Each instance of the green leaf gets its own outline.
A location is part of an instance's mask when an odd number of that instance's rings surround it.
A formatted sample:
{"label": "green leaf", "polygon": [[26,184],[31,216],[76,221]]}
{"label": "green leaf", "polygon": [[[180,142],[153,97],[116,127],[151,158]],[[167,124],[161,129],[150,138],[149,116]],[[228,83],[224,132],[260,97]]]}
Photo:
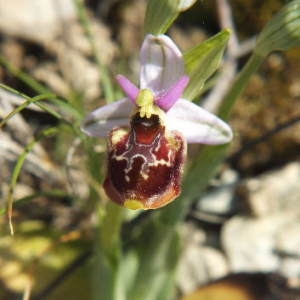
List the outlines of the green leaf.
{"label": "green leaf", "polygon": [[169,300],[173,292],[176,267],[179,255],[180,244],[179,241],[179,235],[176,227],[162,224],[156,219],[154,218],[146,223],[140,231],[135,248],[138,252],[139,258],[139,268],[136,275],[134,287],[131,290],[127,298],[131,300]]}
{"label": "green leaf", "polygon": [[255,53],[264,57],[268,55],[270,52],[278,50],[287,50],[295,46],[300,45],[300,0],[296,0],[290,2],[279,11],[270,21],[264,28],[258,37],[255,49]]}
{"label": "green leaf", "polygon": [[259,36],[253,53],[245,65],[236,78],[234,83],[224,98],[219,109],[219,116],[223,119],[228,119],[233,106],[240,95],[248,83],[251,77],[257,70],[263,62],[265,57],[271,52],[277,50],[287,50],[295,46],[300,45],[300,0],[296,0],[290,2],[279,11],[264,28]]}
{"label": "green leaf", "polygon": [[[50,98],[50,97],[54,97],[53,94],[42,94],[44,95],[39,95],[30,99],[27,100],[17,107],[7,115],[6,115],[0,123],[0,128],[4,126],[10,119],[18,113],[27,108],[29,105],[39,101],[46,100]],[[1,85],[0,87],[1,89]]]}
{"label": "green leaf", "polygon": [[230,113],[234,105],[240,94],[241,94],[248,83],[251,77],[257,70],[262,63],[265,57],[258,55],[254,52],[249,59],[246,64],[238,74],[235,79],[234,83],[223,99],[221,104],[219,108],[219,115],[222,119],[227,120],[229,119]]}
{"label": "green leaf", "polygon": [[120,279],[121,265],[120,263],[122,258],[120,233],[124,212],[124,208],[110,201],[107,204],[104,216],[101,207],[99,207],[99,221],[98,234],[95,243],[95,254],[93,282],[93,299],[102,300],[125,300],[125,294],[123,292],[124,288]]}
{"label": "green leaf", "polygon": [[16,67],[10,62],[7,59],[7,58],[2,55],[0,55],[0,65],[4,66],[10,73],[23,82],[28,86],[38,93],[43,94],[50,93],[51,91],[43,85],[36,80],[31,76]]}
{"label": "green leaf", "polygon": [[181,12],[185,11],[193,5],[197,0],[149,0],[146,11],[145,20],[145,34],[149,33],[157,35],[157,34],[161,34],[165,33],[175,20]]}
{"label": "green leaf", "polygon": [[119,277],[118,279],[120,283],[119,286],[119,290],[117,294],[120,294],[121,292],[125,295],[129,294],[131,290],[135,289],[136,283],[135,283],[138,270],[139,266],[139,259],[138,254],[135,248],[132,248],[126,252],[122,257],[120,261],[120,266]]}
{"label": "green leaf", "polygon": [[[39,107],[50,114],[54,117],[60,120],[64,118],[58,113],[49,107],[40,103],[37,101],[33,101],[32,98],[23,93],[20,92],[8,86],[1,83],[0,84],[0,88],[2,88],[10,92],[26,99],[30,101],[28,102],[32,101],[32,103]],[[30,104],[29,102],[28,104]]]}
{"label": "green leaf", "polygon": [[61,114],[48,105],[40,102],[46,100],[53,103],[72,114],[72,116],[78,120],[82,117],[80,113],[73,107],[71,103],[70,103],[65,100],[57,98],[54,94],[50,93],[38,95],[32,98],[27,95],[12,88],[4,84],[0,83],[0,88],[10,92],[23,98],[27,100],[7,115],[0,123],[0,128],[4,126],[9,119],[26,108],[31,104],[35,105],[44,111],[48,113],[54,117],[70,127],[77,134],[79,131],[75,125],[74,122],[72,123],[69,121]]}
{"label": "green leaf", "polygon": [[200,93],[206,80],[214,73],[219,66],[223,56],[223,54],[230,36],[230,32],[227,28],[204,42],[196,46],[185,53],[184,52],[184,57],[186,68],[187,73],[190,77],[190,82],[186,90],[185,89],[184,97],[191,100],[198,96]]}

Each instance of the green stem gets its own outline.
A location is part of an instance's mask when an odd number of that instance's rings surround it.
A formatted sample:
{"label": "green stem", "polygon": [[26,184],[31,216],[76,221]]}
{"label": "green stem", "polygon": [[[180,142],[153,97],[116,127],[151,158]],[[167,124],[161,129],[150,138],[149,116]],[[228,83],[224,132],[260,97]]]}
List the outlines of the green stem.
{"label": "green stem", "polygon": [[247,85],[252,74],[256,72],[259,66],[260,66],[264,59],[264,57],[253,53],[248,61],[236,78],[236,79],[231,88],[223,100],[221,105],[219,109],[219,117],[225,120],[228,120],[231,111],[234,104],[239,96]]}
{"label": "green stem", "polygon": [[105,215],[104,217],[100,216],[100,219],[102,219],[102,225],[100,224],[101,229],[100,234],[101,243],[103,247],[102,249],[109,255],[113,254],[112,255],[111,260],[114,261],[116,254],[118,255],[119,253],[112,253],[111,250],[113,249],[117,249],[120,243],[120,231],[122,223],[124,208],[113,203],[110,200],[107,204]]}
{"label": "green stem", "polygon": [[111,202],[108,202],[105,213],[100,207],[99,216],[99,222],[98,235],[95,244],[95,270],[93,278],[94,282],[93,299],[98,300],[116,300],[120,299],[118,296],[118,279],[121,254],[121,246],[120,233],[123,217],[124,208],[118,206]]}
{"label": "green stem", "polygon": [[80,135],[80,129],[71,122],[67,120],[64,116],[59,113],[46,104],[41,103],[41,100],[48,100],[64,107],[68,107],[75,115],[76,112],[69,103],[61,99],[57,98],[53,98],[49,97],[53,94],[45,94],[36,96],[32,98],[27,95],[12,88],[1,83],[0,84],[0,88],[10,92],[23,98],[28,100],[22,104],[13,111],[6,116],[0,123],[0,128],[5,125],[8,120],[16,113],[20,112],[30,104],[33,104],[40,108],[54,117],[62,123],[66,125],[73,131],[75,135]]}
{"label": "green stem", "polygon": [[171,226],[162,223],[154,217],[151,221],[143,225],[142,229],[136,241],[135,248],[137,251],[139,258],[139,264],[137,273],[135,274],[135,278],[133,288],[131,288],[128,295],[128,299],[133,300],[162,300],[173,299],[175,298],[170,298],[174,291],[175,273],[177,262],[179,257],[180,249],[179,235],[176,227]]}
{"label": "green stem", "polygon": [[[30,104],[33,104],[39,101],[46,100],[51,97],[53,97],[53,95],[51,94],[47,94],[43,95],[40,95],[27,100],[21,104],[5,116],[0,123],[0,128],[1,128],[14,116],[19,113],[23,110],[27,108]],[[1,89],[1,85],[0,83],[0,87]]]}
{"label": "green stem", "polygon": [[22,168],[24,163],[27,156],[36,144],[43,138],[51,136],[56,134],[59,132],[57,127],[51,127],[45,129],[39,134],[37,138],[36,138],[26,146],[21,155],[20,155],[14,168],[11,176],[8,194],[7,199],[7,213],[9,221],[9,225],[11,234],[13,236],[14,232],[12,221],[13,204],[14,196],[14,191]]}
{"label": "green stem", "polygon": [[6,68],[10,73],[23,82],[28,86],[34,90],[36,92],[40,94],[49,94],[51,91],[44,86],[28,74],[17,68],[7,60],[4,56],[0,55],[0,64]]}

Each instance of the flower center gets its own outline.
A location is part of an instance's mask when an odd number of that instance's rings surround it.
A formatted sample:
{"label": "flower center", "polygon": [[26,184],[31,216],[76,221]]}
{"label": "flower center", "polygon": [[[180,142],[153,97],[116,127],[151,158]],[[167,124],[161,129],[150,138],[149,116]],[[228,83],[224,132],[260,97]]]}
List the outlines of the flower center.
{"label": "flower center", "polygon": [[153,115],[158,115],[158,116],[161,121],[162,125],[164,124],[165,115],[164,111],[157,106],[155,102],[155,97],[152,91],[148,89],[144,89],[140,90],[136,100],[136,104],[138,107],[138,112],[141,118],[145,118],[145,116],[148,120]]}
{"label": "flower center", "polygon": [[139,108],[140,117],[143,118],[146,116],[146,118],[150,118],[153,113],[154,107],[154,96],[152,92],[148,89],[141,89],[139,93],[137,98],[136,103]]}

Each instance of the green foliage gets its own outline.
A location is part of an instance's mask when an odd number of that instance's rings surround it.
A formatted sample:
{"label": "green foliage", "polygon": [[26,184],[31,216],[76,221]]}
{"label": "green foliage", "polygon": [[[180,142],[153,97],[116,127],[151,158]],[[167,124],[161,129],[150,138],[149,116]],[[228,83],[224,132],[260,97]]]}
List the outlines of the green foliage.
{"label": "green foliage", "polygon": [[44,130],[38,135],[39,136],[26,146],[23,152],[19,157],[17,162],[15,166],[11,177],[10,188],[9,190],[7,204],[8,202],[8,214],[10,230],[12,235],[14,234],[14,231],[12,223],[12,210],[13,200],[14,190],[20,173],[27,155],[33,148],[36,143],[42,138],[52,136],[58,133],[58,129],[56,127],[52,127]]}
{"label": "green foliage", "polygon": [[259,35],[253,52],[246,64],[236,78],[234,83],[222,101],[220,109],[220,116],[224,119],[228,119],[231,110],[235,102],[246,86],[250,78],[256,71],[262,63],[267,55],[273,51],[286,50],[290,49],[295,46],[300,45],[300,0],[295,0],[290,2],[285,6],[272,18]]}
{"label": "green foliage", "polygon": [[[22,104],[17,107],[6,116],[3,119],[0,123],[0,128],[4,126],[13,116],[19,113],[23,110],[27,108],[30,104],[33,104],[39,101],[46,100],[55,96],[52,94],[47,94],[43,95],[39,95],[35,97],[31,98],[30,98]],[[2,87],[4,86],[3,84]]]}
{"label": "green foliage", "polygon": [[300,44],[300,0],[295,0],[290,2],[280,10],[280,12],[275,15],[265,27],[260,34],[257,40],[257,43],[254,52],[258,55],[263,57],[267,56],[270,52],[278,50],[287,50]]}
{"label": "green foliage", "polygon": [[196,98],[200,93],[206,80],[216,71],[219,66],[221,61],[228,41],[230,36],[230,30],[224,30],[212,37],[206,41],[198,45],[184,53],[184,59],[185,61],[187,74],[190,76],[190,81],[188,86],[184,93],[184,97],[191,100]]}
{"label": "green foliage", "polygon": [[1,83],[0,84],[0,88],[4,89],[12,93],[20,96],[28,100],[25,102],[10,113],[1,121],[1,123],[0,127],[4,126],[7,121],[13,116],[27,107],[31,104],[35,104],[36,105],[40,108],[54,117],[60,120],[63,120],[63,117],[57,112],[48,106],[41,103],[39,103],[39,101],[44,100],[49,100],[50,96],[54,94],[40,94],[37,96],[32,98],[16,90]]}
{"label": "green foliage", "polygon": [[[136,300],[142,299],[149,300],[167,300],[173,292],[176,266],[179,255],[179,236],[176,228],[163,225],[154,215],[154,218],[148,222],[145,223],[141,229],[139,234],[136,239],[134,246],[137,252],[138,260],[139,264],[134,281],[134,286],[129,293],[127,299]],[[151,281],[151,288],[149,288],[149,284]]]}

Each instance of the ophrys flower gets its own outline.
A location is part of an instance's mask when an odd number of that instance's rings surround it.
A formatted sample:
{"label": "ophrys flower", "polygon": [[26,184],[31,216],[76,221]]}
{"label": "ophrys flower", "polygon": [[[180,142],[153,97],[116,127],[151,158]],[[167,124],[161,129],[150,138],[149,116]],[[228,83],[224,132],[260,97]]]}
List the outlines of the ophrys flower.
{"label": "ophrys flower", "polygon": [[90,114],[83,122],[82,130],[89,135],[100,137],[108,137],[108,159],[107,174],[104,184],[105,190],[110,199],[119,204],[132,209],[142,208],[147,209],[161,207],[171,202],[180,194],[183,169],[186,153],[186,143],[222,144],[229,142],[232,138],[232,132],[229,126],[217,117],[191,102],[181,97],[188,83],[189,79],[184,70],[184,60],[180,51],[170,38],[164,35],[147,35],[142,45],[140,57],[141,64],[139,88],[122,75],[117,75],[117,80],[127,97],[108,105],[101,107]]}

